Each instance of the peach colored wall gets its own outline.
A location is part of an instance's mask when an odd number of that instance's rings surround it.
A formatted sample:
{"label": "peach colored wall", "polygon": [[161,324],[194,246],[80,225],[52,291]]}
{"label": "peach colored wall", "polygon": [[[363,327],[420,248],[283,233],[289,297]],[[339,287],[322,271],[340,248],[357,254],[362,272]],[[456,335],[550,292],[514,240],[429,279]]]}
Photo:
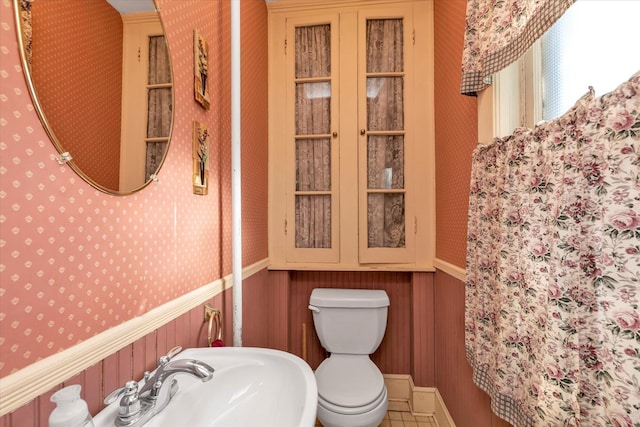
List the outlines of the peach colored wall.
{"label": "peach colored wall", "polygon": [[[131,196],[110,196],[95,190],[64,166],[59,166],[53,158],[56,154],[33,109],[21,71],[10,1],[2,3],[0,46],[3,51],[0,94],[2,103],[0,143],[0,377],[5,375],[211,282],[231,272],[230,59],[230,9],[227,1],[158,0],[170,47],[176,87],[174,132],[169,154],[159,177],[160,181]],[[266,196],[267,191],[266,88],[267,62],[266,5],[257,2],[242,2],[242,40],[252,44],[242,56],[243,94],[242,115],[251,114],[242,122],[244,266],[267,258]],[[173,345],[203,345],[202,307],[197,307],[21,408],[0,418],[0,426],[44,426],[52,408],[48,398],[52,392],[66,384],[81,383],[93,414],[100,410],[102,397],[126,379],[137,378]],[[191,189],[191,120],[203,121],[212,129],[212,175],[209,196],[194,196]],[[207,113],[193,99],[193,28],[198,28],[210,44],[210,65],[219,78],[211,88],[212,108]],[[224,338],[231,339],[231,291],[225,291],[211,301],[224,312]],[[245,280],[248,291],[265,280],[266,270]],[[247,337],[261,335],[248,325]]]}
{"label": "peach colored wall", "polygon": [[[193,0],[158,0],[172,57],[175,80],[175,117],[172,143],[158,182],[131,196],[111,196],[95,190],[81,179],[69,167],[58,165],[54,158],[56,154],[33,109],[20,67],[11,1],[2,3],[2,24],[3,72],[1,77],[2,121],[0,141],[0,320],[0,376],[4,376],[183,295],[231,272],[230,61],[229,2],[204,2]],[[244,266],[267,257],[267,226],[255,212],[266,212],[267,181],[266,176],[266,79],[258,78],[251,85],[253,95],[242,98],[244,102],[258,104],[248,110],[254,115],[243,121],[243,162],[248,172],[242,186],[252,189],[243,195],[243,208],[252,214],[245,216],[246,224]],[[193,119],[207,124],[212,132],[211,160],[214,167],[208,196],[193,196],[191,186],[191,133]],[[206,112],[193,99],[192,31],[196,27],[210,43],[210,65],[220,79],[211,87],[212,109]],[[266,6],[261,2],[243,2],[243,11],[248,17],[266,15]],[[266,60],[257,54],[247,72],[266,77]],[[257,40],[254,53],[266,50],[266,21],[262,26],[263,39]]]}
{"label": "peach colored wall", "polygon": [[[308,307],[311,290],[319,287],[385,290],[390,299],[386,333],[381,345],[371,357],[384,374],[411,374],[417,386],[431,386],[435,384],[433,347],[433,274],[409,272],[325,272],[303,271],[269,271],[268,283],[261,288],[254,287],[252,292],[261,292],[254,297],[270,308],[263,316],[268,326],[264,334],[267,338],[267,346],[291,352],[301,357],[306,353],[306,360],[314,370],[327,355],[316,335],[311,312]],[[306,352],[303,351],[303,336],[306,329]]]}
{"label": "peach colored wall", "polygon": [[[165,354],[176,345],[186,348],[198,346],[206,346],[208,325],[203,322],[203,311],[201,307],[197,307],[129,345],[100,362],[54,388],[8,415],[0,418],[0,427],[48,427],[48,418],[55,405],[49,400],[52,394],[63,387],[73,384],[80,384],[82,388],[81,396],[87,401],[90,413],[95,415],[106,406],[102,402],[105,396],[132,378],[142,378],[144,371],[155,369],[159,357]],[[211,301],[214,306],[231,311],[230,297],[225,304],[225,294],[220,294]],[[225,330],[225,336],[229,336],[231,330]]]}
{"label": "peach colored wall", "polygon": [[461,62],[466,6],[466,0],[434,0],[435,71],[435,122],[436,184],[436,257],[451,264],[464,268],[465,264],[468,199],[471,158],[471,154],[477,143],[477,113],[476,98],[460,95]]}
{"label": "peach colored wall", "polygon": [[[267,72],[268,50],[265,46],[268,38],[267,23],[267,10],[264,1],[249,1],[241,3],[242,24],[241,49],[242,77],[241,105],[242,127],[242,189],[243,199],[242,212],[243,234],[243,265],[248,265],[266,257],[268,245],[268,227],[267,216],[268,206],[266,186],[268,181],[268,91]],[[251,201],[245,205],[244,199]]]}
{"label": "peach colored wall", "polygon": [[[435,0],[434,6],[435,36],[435,104],[436,166],[436,257],[459,267],[465,268],[468,200],[471,154],[477,143],[477,98],[460,96],[460,72],[467,0]],[[466,359],[464,345],[464,325],[465,287],[464,283],[438,270],[435,275],[435,291],[433,295],[435,310],[435,360],[436,384],[457,427],[505,427],[509,425],[494,415],[490,409],[490,399],[472,382],[472,371]]]}
{"label": "peach colored wall", "polygon": [[[111,189],[119,189],[120,136],[121,132],[122,52],[123,26],[120,14],[105,2],[80,2],[74,0],[32,2],[33,36],[33,58],[32,73],[38,95],[50,125],[64,149],[72,154],[75,162],[81,170],[100,184]],[[82,114],[70,114],[71,110]]]}
{"label": "peach colored wall", "polygon": [[465,288],[464,283],[442,272],[438,271],[435,276],[435,315],[436,319],[435,338],[435,358],[436,386],[444,400],[445,404],[457,427],[509,427],[510,424],[496,416],[491,410],[489,397],[474,384],[472,378],[472,370],[466,359],[464,345],[464,310]]}
{"label": "peach colored wall", "polygon": [[[219,100],[207,113],[194,102],[192,92],[192,31],[196,26],[216,46],[228,23],[208,2],[160,1],[172,55],[175,80],[175,118],[172,144],[164,167],[159,174],[159,182],[131,196],[115,197],[94,190],[66,166],[59,166],[52,156],[56,153],[31,106],[31,101],[19,68],[6,67],[10,74],[3,81],[3,94],[7,99],[3,108],[6,125],[2,127],[2,224],[1,270],[2,316],[0,352],[7,355],[0,364],[0,375],[3,376],[154,308],[220,277],[229,270],[218,262],[222,252],[230,252],[230,245],[219,245],[221,230],[230,226],[221,220],[218,208],[228,188],[228,167],[214,172],[213,186],[222,181],[222,187],[205,196],[192,195],[190,179],[192,120],[196,119],[209,125],[213,135],[212,160],[214,164],[228,152],[229,112],[218,107],[229,103],[229,62],[223,50],[213,49],[210,62],[221,76],[221,84],[212,87],[211,98]],[[6,62],[19,64],[11,10],[5,10],[2,24],[9,27],[3,42],[8,49]],[[12,3],[4,2],[2,8],[10,8]]]}
{"label": "peach colored wall", "polygon": [[267,285],[269,272],[265,269],[244,280],[243,281],[243,325],[242,336],[243,346],[250,347],[264,347],[269,348],[269,337],[270,325],[268,319],[270,318],[273,305],[267,302],[270,296],[270,291]]}
{"label": "peach colored wall", "polygon": [[379,366],[383,373],[410,374],[411,368],[411,347],[410,343],[411,319],[411,273],[379,272],[317,272],[295,271],[290,273],[290,317],[289,350],[295,354],[302,355],[302,323],[307,325],[307,361],[314,370],[326,356],[326,352],[321,346],[314,328],[312,313],[308,308],[311,291],[315,288],[325,288],[383,289],[389,295],[390,305],[388,310],[387,329],[383,341],[377,351],[372,355],[372,359]]}

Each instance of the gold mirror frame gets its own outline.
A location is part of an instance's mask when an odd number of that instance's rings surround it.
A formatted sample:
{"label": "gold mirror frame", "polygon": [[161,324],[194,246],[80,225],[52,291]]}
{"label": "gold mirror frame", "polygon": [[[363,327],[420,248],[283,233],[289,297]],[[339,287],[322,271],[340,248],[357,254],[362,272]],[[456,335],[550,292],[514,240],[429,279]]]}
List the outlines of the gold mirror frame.
{"label": "gold mirror frame", "polygon": [[[40,102],[32,77],[29,57],[31,53],[27,51],[25,40],[31,37],[31,32],[29,3],[38,0],[13,0],[14,6],[16,30],[23,74],[34,106],[42,125],[54,146],[60,155],[58,159],[59,164],[67,163],[76,174],[93,187],[105,193],[113,195],[129,195],[137,192],[145,188],[152,182],[157,180],[157,174],[163,166],[170,148],[173,135],[173,130],[175,119],[175,83],[172,87],[171,102],[171,120],[166,148],[154,174],[140,186],[126,191],[118,191],[105,187],[86,174],[73,160],[68,152],[64,148],[51,127]],[[166,33],[159,9],[155,0],[151,0],[158,15],[165,39],[168,56],[169,68],[172,84],[174,80],[174,75],[169,44],[166,38]]]}

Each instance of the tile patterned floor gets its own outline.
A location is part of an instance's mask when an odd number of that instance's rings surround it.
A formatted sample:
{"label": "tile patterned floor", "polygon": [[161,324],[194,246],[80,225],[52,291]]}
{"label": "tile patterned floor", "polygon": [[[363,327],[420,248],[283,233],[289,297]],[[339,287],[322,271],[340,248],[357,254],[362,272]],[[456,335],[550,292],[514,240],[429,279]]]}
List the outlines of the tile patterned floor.
{"label": "tile patterned floor", "polygon": [[379,427],[439,427],[434,417],[429,415],[427,416],[419,415],[421,416],[415,416],[408,412],[388,411]]}
{"label": "tile patterned floor", "polygon": [[[434,417],[429,415],[427,416],[413,416],[410,412],[388,411],[379,427],[439,427]],[[318,420],[316,423],[316,427],[321,427],[322,425]]]}

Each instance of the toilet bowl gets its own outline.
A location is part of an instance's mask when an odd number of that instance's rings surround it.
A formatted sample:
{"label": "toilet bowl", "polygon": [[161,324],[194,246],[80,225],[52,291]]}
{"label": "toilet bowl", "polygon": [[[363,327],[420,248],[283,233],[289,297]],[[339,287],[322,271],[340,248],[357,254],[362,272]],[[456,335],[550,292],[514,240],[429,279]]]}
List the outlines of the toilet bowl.
{"label": "toilet bowl", "polygon": [[384,379],[380,371],[367,355],[348,355],[334,354],[322,362],[315,373],[318,386],[318,417],[324,427],[359,427],[378,426],[386,413],[388,404],[386,388],[384,384]]}
{"label": "toilet bowl", "polygon": [[390,301],[384,291],[374,290],[330,289],[321,288],[313,290],[309,307],[313,314],[315,328],[322,345],[331,355],[318,366],[315,373],[318,387],[318,418],[324,427],[374,427],[379,425],[385,415],[388,405],[387,392],[382,374],[379,369],[371,360],[369,355],[375,351],[381,343],[386,328],[387,310]]}

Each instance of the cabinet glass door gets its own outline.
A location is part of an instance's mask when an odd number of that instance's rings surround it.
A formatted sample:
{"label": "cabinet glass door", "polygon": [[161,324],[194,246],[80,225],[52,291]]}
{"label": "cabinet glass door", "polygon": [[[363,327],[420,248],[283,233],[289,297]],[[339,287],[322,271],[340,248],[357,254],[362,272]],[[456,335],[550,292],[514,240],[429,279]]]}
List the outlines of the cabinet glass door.
{"label": "cabinet glass door", "polygon": [[404,70],[404,32],[402,19],[366,19],[366,193],[367,217],[367,248],[406,248],[405,193]]}
{"label": "cabinet glass door", "polygon": [[327,24],[301,27],[295,29],[295,108],[296,113],[295,128],[295,165],[296,177],[295,200],[295,248],[331,248],[331,146],[330,142],[331,116],[331,84],[330,80],[331,68],[330,42],[331,34],[331,27]]}
{"label": "cabinet glass door", "polygon": [[290,249],[286,259],[301,261],[311,260],[337,261],[337,225],[333,215],[337,206],[336,193],[336,149],[337,135],[333,131],[335,112],[333,107],[335,100],[332,95],[335,90],[332,78],[335,68],[332,35],[333,21],[302,23],[292,24],[288,32],[293,42],[290,64],[292,75],[290,82],[291,103],[293,119],[291,146],[295,185],[288,218],[293,219],[292,229],[288,231]]}
{"label": "cabinet glass door", "polygon": [[152,174],[156,174],[168,147],[172,120],[172,79],[170,65],[169,54],[164,36],[149,36],[149,63],[147,83],[147,123],[146,146],[145,182],[152,178]]}

